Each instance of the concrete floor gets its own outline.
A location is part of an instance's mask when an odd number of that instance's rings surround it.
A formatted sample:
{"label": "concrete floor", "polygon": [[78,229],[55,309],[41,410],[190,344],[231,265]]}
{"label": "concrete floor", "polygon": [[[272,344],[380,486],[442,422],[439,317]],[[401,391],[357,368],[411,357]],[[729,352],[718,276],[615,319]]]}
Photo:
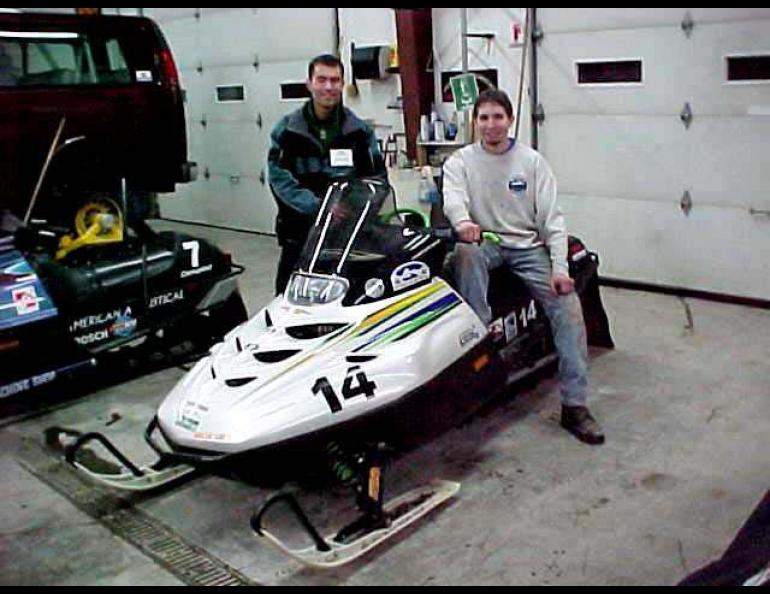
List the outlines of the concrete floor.
{"label": "concrete floor", "polygon": [[[461,426],[453,427],[396,460],[389,473],[391,493],[407,490],[435,477],[459,481],[463,488],[456,500],[377,552],[343,570],[323,573],[306,570],[259,545],[250,532],[248,517],[272,490],[217,476],[202,476],[157,496],[126,498],[107,513],[101,491],[76,479],[42,448],[44,430],[52,426],[103,431],[143,462],[151,458],[140,437],[157,404],[185,371],[174,367],[104,389],[35,418],[0,421],[0,473],[4,478],[0,508],[0,585],[172,585],[188,581],[136,547],[112,522],[117,509],[165,527],[169,534],[254,583],[269,585],[671,585],[719,555],[770,486],[770,311],[616,290],[603,291],[617,346],[616,351],[592,353],[592,408],[607,430],[608,443],[599,449],[581,445],[557,426],[558,386],[552,377],[500,396]],[[277,249],[270,238],[196,228],[194,234],[212,237],[249,269],[240,284],[252,312],[270,298]],[[301,483],[292,486],[322,524],[336,524],[340,510],[351,506],[345,491]],[[73,504],[85,498],[92,502],[86,513]]]}

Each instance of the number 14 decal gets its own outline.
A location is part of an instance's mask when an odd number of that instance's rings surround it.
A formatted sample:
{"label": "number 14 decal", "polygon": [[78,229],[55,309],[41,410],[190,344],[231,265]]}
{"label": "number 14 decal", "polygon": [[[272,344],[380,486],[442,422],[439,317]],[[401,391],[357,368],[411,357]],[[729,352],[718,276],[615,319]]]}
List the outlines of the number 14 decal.
{"label": "number 14 decal", "polygon": [[[360,396],[365,396],[368,400],[375,397],[377,388],[376,384],[368,379],[364,371],[359,367],[354,367],[348,370],[342,389],[342,396],[345,401],[351,400]],[[328,379],[324,377],[317,380],[312,390],[314,395],[323,395],[333,414],[337,414],[343,410],[342,404],[334,389]]]}
{"label": "number 14 decal", "polygon": [[518,337],[519,334],[527,330],[531,322],[537,321],[537,309],[535,301],[531,300],[528,307],[523,307],[510,313],[508,317],[505,319],[505,323],[507,340],[510,341]]}

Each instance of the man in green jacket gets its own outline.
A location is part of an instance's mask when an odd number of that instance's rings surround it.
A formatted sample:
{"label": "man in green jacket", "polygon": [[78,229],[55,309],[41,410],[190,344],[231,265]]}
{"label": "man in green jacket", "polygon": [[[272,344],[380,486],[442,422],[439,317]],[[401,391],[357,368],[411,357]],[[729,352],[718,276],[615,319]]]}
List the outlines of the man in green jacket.
{"label": "man in green jacket", "polygon": [[342,92],[344,84],[344,66],[337,57],[322,54],[309,64],[307,85],[312,97],[301,109],[284,117],[274,129],[271,136],[272,144],[268,158],[271,189],[278,205],[276,232],[282,250],[276,280],[276,294],[283,293],[298,260],[315,216],[330,185],[336,181],[366,177],[377,177],[387,182],[387,171],[377,140],[371,128],[351,111],[342,105]]}

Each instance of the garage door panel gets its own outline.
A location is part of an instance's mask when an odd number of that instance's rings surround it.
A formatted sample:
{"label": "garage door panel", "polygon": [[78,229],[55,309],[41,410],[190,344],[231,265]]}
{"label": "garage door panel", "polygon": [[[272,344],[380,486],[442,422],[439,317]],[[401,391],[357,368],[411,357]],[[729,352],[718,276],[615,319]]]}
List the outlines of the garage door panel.
{"label": "garage door panel", "polygon": [[201,165],[205,159],[205,138],[203,134],[203,131],[199,124],[188,119],[187,129],[188,151],[188,159]]}
{"label": "garage door panel", "polygon": [[[680,31],[675,29],[659,30],[644,29],[632,31],[615,31],[553,35],[548,37],[538,55],[540,68],[541,100],[546,108],[546,115],[556,113],[634,114],[679,114],[684,104],[683,93],[677,81],[685,81],[692,62],[691,55],[693,47]],[[644,78],[643,84],[621,85],[577,85],[576,62],[627,59],[642,59]],[[633,43],[629,42],[629,36],[633,36]]]}
{"label": "garage door panel", "polygon": [[[725,56],[768,53],[770,34],[770,9],[589,9],[581,16],[578,9],[540,9],[545,36],[540,46],[540,99],[545,109],[540,148],[556,172],[572,228],[602,251],[604,274],[619,278],[769,300],[766,254],[770,253],[770,217],[752,211],[770,211],[770,197],[765,188],[770,159],[767,143],[770,133],[770,84],[727,84]],[[575,84],[574,61],[636,57],[644,60],[644,85],[637,87],[580,88]],[[696,24],[689,37],[685,35],[675,13],[690,10]],[[692,208],[687,217],[680,206],[686,190],[691,194]],[[693,120],[684,123],[679,117],[686,102],[691,106]]]}
{"label": "garage door panel", "polygon": [[264,8],[257,10],[258,29],[251,34],[259,41],[260,59],[265,62],[308,60],[314,56],[332,51],[335,46],[334,33],[334,8]]}
{"label": "garage door panel", "polygon": [[[280,102],[280,83],[286,81],[306,81],[308,60],[315,55],[332,52],[334,45],[334,8],[202,8],[159,15],[166,19],[162,26],[175,52],[187,98],[190,156],[199,163],[201,174],[208,168],[210,178],[191,185],[195,190],[185,190],[185,200],[164,207],[164,214],[180,219],[273,233],[275,206],[268,187],[260,182],[260,176],[265,170],[270,131],[280,117],[298,108],[303,102]],[[245,102],[218,103],[216,96],[216,87],[243,84],[245,91]],[[201,18],[193,17],[197,9]]]}
{"label": "garage door panel", "polygon": [[210,100],[209,96],[205,90],[207,83],[203,76],[194,69],[180,71],[182,88],[184,89],[186,97],[186,110],[188,118],[192,120],[199,121],[206,111],[206,107]]}
{"label": "garage door panel", "polygon": [[218,173],[212,173],[208,179],[201,175],[198,181],[180,187],[174,197],[165,197],[160,203],[163,216],[167,218],[240,229],[269,234],[274,232],[274,221],[277,210],[270,194],[261,184],[258,179],[252,176],[242,176],[236,184],[231,177]]}
{"label": "garage door panel", "polygon": [[736,118],[704,118],[696,121],[690,131],[691,140],[697,151],[691,163],[690,180],[694,200],[714,204],[722,204],[746,210],[752,207],[759,209],[770,209],[770,194],[767,189],[770,178],[770,116]]}
{"label": "garage door panel", "polygon": [[679,122],[656,117],[614,117],[562,116],[549,118],[541,130],[542,148],[557,177],[560,189],[564,193],[615,197],[619,196],[641,200],[668,201],[676,205],[686,188],[681,180],[684,154],[689,140],[683,127]]}
{"label": "garage door panel", "polygon": [[171,48],[177,65],[181,69],[192,69],[197,65],[200,59],[200,43],[201,27],[200,22],[196,19],[191,15],[161,24],[163,33]]}
{"label": "garage door panel", "polygon": [[770,19],[770,8],[757,7],[749,8],[718,8],[695,8],[685,9],[690,11],[696,23],[696,28],[698,23],[709,23],[729,21],[740,21]]}
{"label": "garage door panel", "polygon": [[598,29],[603,30],[619,28],[632,28],[670,26],[678,26],[689,9],[684,8],[541,8],[538,11],[538,18],[547,34],[569,31],[589,31]]}
{"label": "garage door panel", "polygon": [[[253,68],[241,65],[228,67],[207,67],[200,76],[196,91],[199,96],[202,112],[211,117],[222,117],[251,119],[256,110],[258,91],[260,80]],[[222,102],[217,101],[217,87],[243,86],[245,96],[244,101]]]}
{"label": "garage door panel", "polygon": [[732,23],[721,23],[704,25],[693,35],[692,42],[694,47],[693,60],[688,76],[680,82],[683,92],[693,99],[693,107],[696,113],[712,115],[747,115],[750,109],[759,106],[770,110],[770,83],[728,83],[726,71],[726,56],[757,55],[770,56],[770,21],[743,21]]}
{"label": "garage door panel", "polygon": [[254,180],[246,180],[235,186],[228,178],[221,176],[214,176],[198,181],[194,193],[185,197],[184,201],[173,199],[163,201],[162,205],[164,217],[211,225],[234,228],[263,233],[272,233],[274,216],[269,210],[270,205],[260,204]]}
{"label": "garage door panel", "polygon": [[205,214],[205,210],[208,206],[206,202],[207,198],[205,194],[203,181],[200,179],[192,183],[178,185],[175,193],[161,196],[159,201],[159,205],[162,217],[169,219],[204,223],[206,218]]}
{"label": "garage door panel", "polygon": [[227,122],[223,121],[209,124],[204,134],[206,164],[212,172],[230,175],[257,175],[260,170],[259,163],[261,161],[260,154],[265,143],[257,136],[256,127],[254,131],[244,129],[242,124],[238,122]]}
{"label": "garage door panel", "polygon": [[189,19],[194,19],[197,9],[193,8],[183,8],[144,8],[144,14],[149,17],[157,21],[163,25],[164,29],[173,25],[175,21]]}
{"label": "garage door panel", "polygon": [[212,180],[215,190],[221,187],[221,195],[225,196],[226,211],[222,217],[222,224],[228,226],[264,233],[274,233],[274,223],[276,210],[268,192],[261,185],[257,179],[249,177],[236,184],[231,183],[230,180],[215,176]]}
{"label": "garage door panel", "polygon": [[588,31],[621,28],[665,27],[670,26],[680,27],[687,13],[691,15],[697,27],[699,23],[721,22],[727,20],[749,20],[770,18],[770,8],[638,8],[625,8],[538,8],[538,19],[547,34],[569,31]]}
{"label": "garage door panel", "polygon": [[260,51],[260,43],[261,29],[265,29],[265,22],[259,18],[258,9],[244,8],[209,14],[203,13],[201,20],[200,53],[204,58],[204,65],[227,65],[253,62],[255,57]]}
{"label": "garage door panel", "polygon": [[[581,236],[592,249],[599,252],[601,259],[601,274],[607,277],[728,294],[737,294],[756,299],[770,299],[770,280],[767,275],[767,265],[754,253],[758,246],[769,247],[767,237],[770,225],[759,220],[747,221],[744,214],[730,209],[706,208],[695,211],[688,217],[667,205],[581,196],[565,195],[563,202],[570,232]],[[725,227],[742,228],[744,232],[729,243],[718,240]],[[640,225],[639,221],[648,221],[647,225]]]}
{"label": "garage door panel", "polygon": [[307,77],[307,59],[299,61],[263,64],[259,72],[260,82],[257,97],[265,124],[266,133],[269,134],[273,126],[284,116],[302,107],[306,100],[297,100],[281,101],[281,84],[286,83],[304,83]]}
{"label": "garage door panel", "polygon": [[[188,86],[188,109],[191,132],[190,143],[201,166],[214,170],[235,174],[243,170],[242,154],[253,154],[262,134],[257,125],[256,93],[253,89],[257,86],[254,73],[243,67],[231,67],[229,68],[206,68],[201,74],[195,73],[187,78],[195,83]],[[244,85],[246,96],[246,102],[216,103],[216,89],[218,85],[234,85]]]}

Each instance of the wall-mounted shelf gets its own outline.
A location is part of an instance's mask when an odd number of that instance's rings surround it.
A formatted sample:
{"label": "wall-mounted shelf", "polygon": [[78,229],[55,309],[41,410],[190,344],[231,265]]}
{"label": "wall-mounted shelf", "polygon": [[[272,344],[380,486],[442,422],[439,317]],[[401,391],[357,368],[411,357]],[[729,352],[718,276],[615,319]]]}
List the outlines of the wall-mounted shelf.
{"label": "wall-mounted shelf", "polygon": [[417,143],[417,164],[421,167],[429,164],[429,158],[431,154],[440,153],[440,152],[451,153],[467,145],[466,144],[458,141],[431,141],[425,142],[421,141]]}

